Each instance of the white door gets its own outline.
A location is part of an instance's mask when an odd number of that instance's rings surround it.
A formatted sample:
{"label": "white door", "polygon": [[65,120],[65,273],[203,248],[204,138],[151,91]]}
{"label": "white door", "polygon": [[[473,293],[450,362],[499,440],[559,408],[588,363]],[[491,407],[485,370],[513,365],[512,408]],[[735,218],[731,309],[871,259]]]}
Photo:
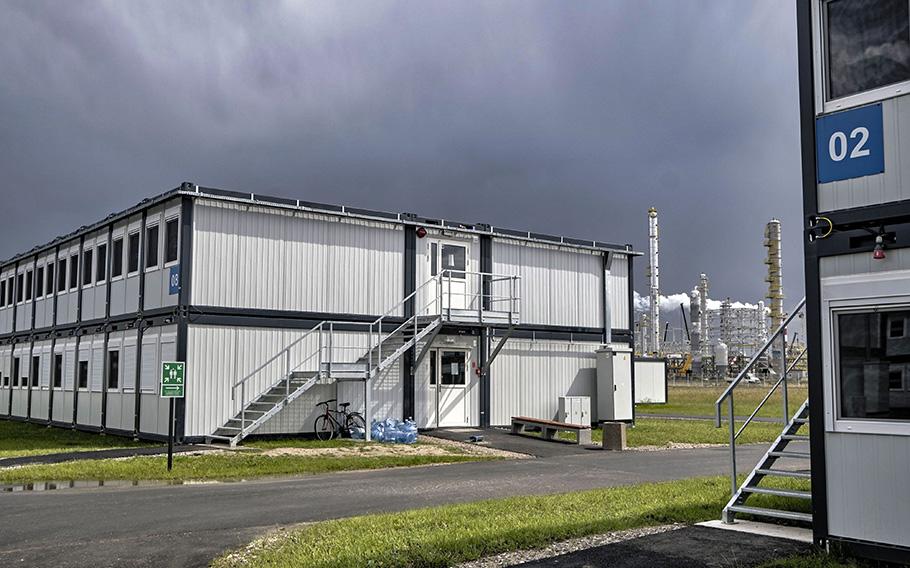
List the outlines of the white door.
{"label": "white door", "polygon": [[[467,309],[471,303],[469,282],[467,273],[469,254],[469,247],[465,244],[434,240],[429,242],[429,252],[430,272],[431,276],[439,275],[441,284],[432,294],[441,293],[441,309],[445,310],[450,308],[454,310]],[[438,313],[439,308],[435,303],[431,313]]]}
{"label": "white door", "polygon": [[435,402],[431,422],[435,422],[435,427],[471,426],[470,413],[471,406],[468,399],[470,384],[467,367],[468,355],[467,350],[435,350],[430,353],[430,392]]}

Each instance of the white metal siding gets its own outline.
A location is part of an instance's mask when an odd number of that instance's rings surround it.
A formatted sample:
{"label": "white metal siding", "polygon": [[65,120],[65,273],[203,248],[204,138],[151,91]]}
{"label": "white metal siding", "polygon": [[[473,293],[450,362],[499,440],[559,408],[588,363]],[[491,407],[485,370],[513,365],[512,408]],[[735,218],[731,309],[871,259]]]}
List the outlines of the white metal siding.
{"label": "white metal siding", "polygon": [[[165,435],[168,431],[167,421],[169,409],[169,401],[158,396],[158,384],[160,377],[161,361],[175,361],[176,353],[176,325],[148,329],[143,333],[142,346],[142,362],[140,414],[140,432],[147,434],[154,434]],[[188,369],[188,377],[192,377],[192,371]]]}
{"label": "white metal siding", "polygon": [[[13,304],[15,301],[15,296],[12,303],[6,303],[8,296],[3,299],[3,306],[0,310],[0,334],[6,334],[12,331]],[[14,283],[14,279],[10,279],[14,277],[14,268],[11,266],[0,272],[0,280],[6,283],[7,287]],[[8,294],[5,288],[3,293]],[[4,411],[1,406],[0,411]]]}
{"label": "white metal siding", "polygon": [[557,420],[559,396],[587,396],[592,398],[592,408],[596,408],[596,364],[594,351],[601,346],[596,343],[577,343],[554,341],[534,341],[526,339],[510,339],[492,364],[490,381],[491,389],[491,424],[496,425],[509,424],[512,416],[526,416],[544,419]]}
{"label": "white metal siding", "polygon": [[901,181],[910,179],[910,155],[902,149],[902,139],[907,139],[910,134],[910,95],[882,101],[883,135],[885,157],[885,171],[880,174],[821,184],[818,187],[818,211],[830,211],[910,199],[910,184]]}
{"label": "white metal siding", "polygon": [[521,322],[527,324],[576,326],[585,327],[603,327],[603,268],[602,253],[578,249],[504,239],[493,239],[493,273],[520,276]]}
{"label": "white metal siding", "polygon": [[612,329],[630,329],[629,314],[629,284],[628,255],[612,253],[611,257],[607,294],[610,299],[610,316],[612,323]]}
{"label": "white metal siding", "polygon": [[9,403],[11,391],[11,368],[12,346],[0,346],[0,415],[8,415]]}
{"label": "white metal siding", "polygon": [[403,295],[403,273],[404,241],[401,227],[392,224],[226,203],[199,199],[194,210],[193,267],[193,303],[199,305],[282,310],[361,314],[382,314],[399,302]]}
{"label": "white metal siding", "polygon": [[[239,388],[232,401],[232,386],[246,376],[252,375],[246,384],[248,402],[286,374],[287,364],[283,351],[291,346],[290,368],[301,370],[316,370],[317,358],[304,362],[318,347],[318,337],[315,333],[298,342],[306,330],[190,325],[189,332],[187,365],[188,369],[186,432],[189,436],[202,436],[210,434],[240,411],[241,393]],[[338,389],[318,386],[304,395],[276,422],[264,426],[261,433],[312,431],[313,408],[317,402],[339,394],[349,398],[353,408],[362,407],[362,384]],[[376,416],[401,418],[403,395],[396,365],[372,384],[373,411]],[[365,352],[368,339],[367,334],[351,332],[336,332],[335,355],[337,360],[355,361]]]}

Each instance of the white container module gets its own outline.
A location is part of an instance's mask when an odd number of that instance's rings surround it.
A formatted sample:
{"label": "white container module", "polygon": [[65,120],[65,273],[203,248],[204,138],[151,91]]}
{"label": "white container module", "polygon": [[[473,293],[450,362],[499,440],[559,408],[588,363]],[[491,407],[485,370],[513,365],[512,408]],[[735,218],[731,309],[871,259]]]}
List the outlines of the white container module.
{"label": "white container module", "polygon": [[633,416],[632,371],[632,352],[630,348],[622,346],[607,347],[596,352],[597,383],[597,400],[598,420],[603,421],[631,421]]}
{"label": "white container module", "polygon": [[635,358],[634,364],[635,370],[635,403],[658,404],[663,404],[667,402],[667,364],[665,359],[651,358]]}
{"label": "white container module", "polygon": [[590,397],[584,396],[564,396],[559,397],[558,416],[558,421],[569,424],[588,425],[592,423],[591,414],[591,404]]}

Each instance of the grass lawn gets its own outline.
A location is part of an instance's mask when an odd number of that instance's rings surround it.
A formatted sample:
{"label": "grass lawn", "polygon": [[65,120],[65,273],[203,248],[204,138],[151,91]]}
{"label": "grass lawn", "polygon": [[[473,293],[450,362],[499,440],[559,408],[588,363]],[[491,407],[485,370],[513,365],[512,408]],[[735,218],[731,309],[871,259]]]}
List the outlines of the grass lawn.
{"label": "grass lawn", "polygon": [[[668,390],[668,402],[664,404],[636,404],[636,411],[642,413],[664,414],[694,416],[715,416],[715,402],[727,386],[710,387],[698,386],[670,386]],[[771,386],[757,386],[740,384],[734,392],[734,403],[737,416],[749,416],[767,393]],[[759,416],[774,418],[782,417],[782,396],[779,388],[760,411]],[[790,385],[788,389],[789,408],[791,415],[807,398],[807,388]],[[724,412],[728,411],[725,403]]]}
{"label": "grass lawn", "polygon": [[769,562],[761,565],[760,568],[856,568],[871,567],[872,565],[857,560],[845,558],[835,554],[831,554],[815,553],[817,554],[804,555],[786,558]]}
{"label": "grass lawn", "polygon": [[78,451],[133,447],[145,445],[154,445],[117,436],[107,436],[33,424],[4,420],[0,420],[0,458],[4,458]]}
{"label": "grass lawn", "polygon": [[508,551],[541,547],[555,541],[618,530],[678,522],[691,523],[717,518],[729,495],[729,480],[723,476],[542,496],[517,497],[413,510],[398,513],[370,515],[313,524],[266,536],[240,553],[223,555],[213,563],[216,568],[251,567],[335,567],[360,566],[405,567],[443,567]]}
{"label": "grass lawn", "polygon": [[[666,446],[671,443],[712,444],[729,444],[729,431],[726,425],[715,429],[714,422],[701,420],[638,418],[634,428],[627,428],[627,443],[629,447],[658,446]],[[772,442],[781,432],[782,427],[780,424],[752,422],[738,439],[736,443],[759,443]],[[593,428],[592,433],[592,441],[602,443],[603,433],[601,428]],[[567,440],[575,440],[575,435],[571,433],[560,433],[560,437]]]}
{"label": "grass lawn", "polygon": [[[166,471],[166,456],[146,456],[122,459],[88,460],[0,469],[0,484],[17,484],[44,481],[97,480],[169,480],[178,481],[201,480],[237,480],[268,476],[306,475],[343,471],[386,468],[497,459],[493,456],[471,454],[457,446],[439,446],[427,443],[396,447],[345,440],[322,441],[297,439],[269,439],[250,442],[251,450],[232,452],[175,455],[173,471]],[[293,453],[304,449],[306,453]],[[288,451],[274,451],[281,448]]]}

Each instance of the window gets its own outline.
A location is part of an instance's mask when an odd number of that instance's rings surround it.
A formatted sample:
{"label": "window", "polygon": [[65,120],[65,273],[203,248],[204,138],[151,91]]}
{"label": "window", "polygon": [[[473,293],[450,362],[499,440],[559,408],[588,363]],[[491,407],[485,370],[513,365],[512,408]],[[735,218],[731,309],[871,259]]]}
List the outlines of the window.
{"label": "window", "polygon": [[71,289],[74,289],[78,287],[78,254],[75,254],[70,257],[70,268],[69,266],[70,273],[69,284]]}
{"label": "window", "polygon": [[834,0],[826,4],[827,81],[828,99],[836,99],[910,80],[910,7],[906,0]]}
{"label": "window", "polygon": [[429,353],[430,373],[429,377],[431,386],[435,386],[437,382],[437,352],[434,350]]}
{"label": "window", "polygon": [[158,238],[159,230],[158,226],[152,226],[147,228],[146,235],[146,259],[145,268],[151,268],[158,266]]}
{"label": "window", "polygon": [[139,271],[140,236],[138,232],[129,235],[128,248],[128,273],[133,273]]}
{"label": "window", "polygon": [[178,219],[175,218],[167,221],[165,227],[165,263],[178,261],[178,250],[179,230]]}
{"label": "window", "polygon": [[431,257],[430,261],[431,265],[431,276],[437,276],[438,272],[438,246],[435,242],[430,244],[430,253]]}
{"label": "window", "polygon": [[49,263],[46,268],[46,294],[51,295],[54,293],[54,263]]}
{"label": "window", "polygon": [[57,264],[57,292],[64,292],[66,289],[66,267],[67,263],[66,259],[60,259]]}
{"label": "window", "polygon": [[39,383],[40,365],[40,356],[33,356],[32,361],[30,377],[32,387],[37,387]]}
{"label": "window", "polygon": [[114,240],[112,246],[112,268],[111,277],[114,278],[121,276],[123,272],[123,238],[121,237]]}
{"label": "window", "polygon": [[83,286],[90,285],[92,282],[92,267],[93,251],[91,249],[83,251],[82,274],[82,282]]}
{"label": "window", "polygon": [[31,269],[25,273],[25,300],[27,301],[32,299],[33,289],[33,275]]}
{"label": "window", "polygon": [[466,248],[463,246],[442,244],[441,248],[442,260],[441,266],[443,271],[449,270],[452,271],[449,275],[453,278],[464,279],[465,275],[463,271],[466,269]]}
{"label": "window", "polygon": [[37,268],[36,275],[36,288],[35,297],[38,298],[42,297],[44,294],[44,266]]}
{"label": "window", "polygon": [[903,318],[897,317],[890,317],[889,320],[889,338],[900,338],[904,337],[904,322]]}
{"label": "window", "polygon": [[89,365],[88,361],[79,361],[78,366],[78,389],[87,389],[88,385],[88,375]]}
{"label": "window", "polygon": [[0,283],[0,307],[4,307],[6,304],[6,280],[2,280]]}
{"label": "window", "polygon": [[892,390],[892,385],[902,380],[902,367],[910,362],[910,338],[891,338],[889,321],[910,317],[910,310],[871,311],[844,313],[837,315],[838,341],[838,382],[840,417],[881,420],[910,420],[910,398],[903,393]]}
{"label": "window", "polygon": [[63,354],[54,354],[53,381],[53,388],[60,388],[62,384],[63,370]]}
{"label": "window", "polygon": [[107,389],[115,389],[119,388],[119,358],[120,352],[117,350],[108,351],[108,382]]}
{"label": "window", "polygon": [[16,302],[22,302],[24,298],[23,299],[24,281],[24,275],[21,273],[16,276]]}
{"label": "window", "polygon": [[10,383],[9,376],[3,376],[2,379],[2,386],[5,387],[9,387],[10,385]]}
{"label": "window", "polygon": [[96,282],[102,283],[106,278],[107,266],[106,267],[107,259],[107,244],[101,244],[97,246],[96,271]]}
{"label": "window", "polygon": [[14,280],[11,276],[7,283],[7,305],[12,305],[14,296]]}
{"label": "window", "polygon": [[466,353],[462,351],[443,351],[440,358],[441,368],[441,385],[466,385],[465,365]]}
{"label": "window", "polygon": [[20,363],[20,357],[14,357],[13,362],[12,385],[14,387],[19,387]]}

